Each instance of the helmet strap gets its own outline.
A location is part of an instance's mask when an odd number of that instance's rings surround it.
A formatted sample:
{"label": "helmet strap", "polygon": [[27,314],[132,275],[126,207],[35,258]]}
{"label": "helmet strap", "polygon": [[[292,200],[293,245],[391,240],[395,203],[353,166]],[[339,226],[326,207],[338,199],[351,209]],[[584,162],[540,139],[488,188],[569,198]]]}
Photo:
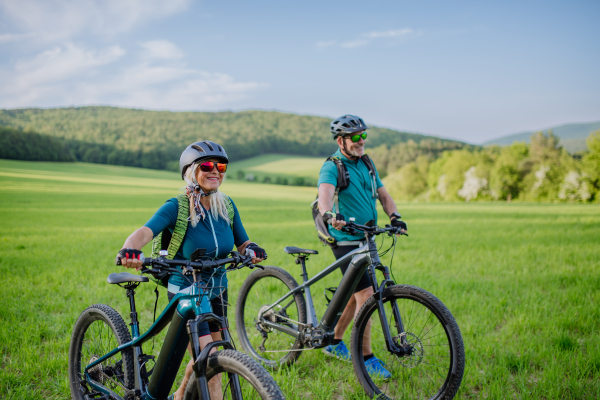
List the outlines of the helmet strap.
{"label": "helmet strap", "polygon": [[342,147],[342,151],[343,155],[349,159],[354,161],[358,160],[359,157],[350,154],[346,147],[346,140],[342,135],[342,143],[343,143]]}

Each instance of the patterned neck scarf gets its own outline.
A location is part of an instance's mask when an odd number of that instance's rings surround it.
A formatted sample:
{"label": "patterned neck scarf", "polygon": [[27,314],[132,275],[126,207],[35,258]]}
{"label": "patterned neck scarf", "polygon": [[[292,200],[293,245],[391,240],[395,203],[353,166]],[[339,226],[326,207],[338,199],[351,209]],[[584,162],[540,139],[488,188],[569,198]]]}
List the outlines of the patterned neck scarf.
{"label": "patterned neck scarf", "polygon": [[186,187],[186,194],[188,198],[192,200],[192,202],[196,215],[197,223],[200,219],[204,220],[205,216],[205,211],[201,204],[201,198],[209,196],[218,191],[214,190],[210,192],[206,193],[202,190],[200,186],[196,184],[193,184]]}

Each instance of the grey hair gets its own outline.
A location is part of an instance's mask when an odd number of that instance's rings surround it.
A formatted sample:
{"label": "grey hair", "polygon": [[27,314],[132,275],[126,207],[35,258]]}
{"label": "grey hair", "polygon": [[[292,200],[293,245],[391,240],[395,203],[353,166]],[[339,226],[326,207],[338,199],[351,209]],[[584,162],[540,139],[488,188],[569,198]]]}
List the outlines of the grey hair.
{"label": "grey hair", "polygon": [[[210,212],[213,219],[216,220],[220,217],[230,224],[229,216],[227,211],[225,195],[217,189],[216,192],[209,196],[210,200]],[[188,167],[184,176],[185,182],[189,185],[197,185],[196,174],[198,164],[195,163]],[[199,219],[193,205],[190,209],[190,220],[192,227],[196,227],[197,223]],[[222,183],[225,181],[226,175],[224,174]],[[185,191],[186,187],[181,189]]]}

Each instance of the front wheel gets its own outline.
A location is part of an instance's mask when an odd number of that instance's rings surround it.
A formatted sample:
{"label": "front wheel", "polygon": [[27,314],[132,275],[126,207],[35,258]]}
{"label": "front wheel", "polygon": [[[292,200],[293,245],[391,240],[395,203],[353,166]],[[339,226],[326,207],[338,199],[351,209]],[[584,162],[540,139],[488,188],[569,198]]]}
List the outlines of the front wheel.
{"label": "front wheel", "polygon": [[[208,359],[208,367],[206,371],[206,377],[210,387],[214,386],[213,380],[221,380],[221,391],[218,395],[220,399],[232,399],[241,400],[232,391],[232,384],[231,380],[236,376],[239,381],[243,400],[244,399],[283,400],[285,397],[276,383],[266,370],[255,361],[248,356],[240,352],[231,350],[222,350],[210,355]],[[198,400],[199,396],[197,379],[194,371],[188,383],[184,395],[184,400]]]}
{"label": "front wheel", "polygon": [[244,350],[262,364],[270,368],[274,368],[284,365],[290,365],[300,356],[303,345],[302,341],[271,327],[265,323],[266,321],[282,325],[297,330],[306,324],[306,308],[303,293],[297,292],[284,300],[273,308],[271,306],[289,292],[298,287],[297,281],[286,271],[277,267],[268,266],[263,270],[254,271],[247,278],[241,288],[238,297],[236,311],[236,324],[239,339]]}
{"label": "front wheel", "polygon": [[[380,313],[376,294],[367,300],[357,315],[352,333],[351,345],[352,359],[355,372],[361,384],[369,396],[384,399],[452,399],[458,390],[462,379],[465,365],[464,345],[459,328],[450,312],[442,302],[430,293],[417,287],[405,285],[396,285],[384,289],[382,302],[384,314]],[[400,351],[393,353],[387,348],[380,315],[384,315],[390,330],[392,341]],[[370,351],[380,362],[364,361],[364,357]]]}
{"label": "front wheel", "polygon": [[[126,325],[119,313],[109,306],[102,304],[97,304],[89,307],[80,315],[74,327],[70,343],[68,368],[72,400],[83,400],[89,392],[94,392],[85,375],[85,368],[98,359],[124,343],[131,341],[131,337]],[[133,355],[131,349],[119,353],[88,370],[88,374],[91,379],[122,397],[134,386]]]}

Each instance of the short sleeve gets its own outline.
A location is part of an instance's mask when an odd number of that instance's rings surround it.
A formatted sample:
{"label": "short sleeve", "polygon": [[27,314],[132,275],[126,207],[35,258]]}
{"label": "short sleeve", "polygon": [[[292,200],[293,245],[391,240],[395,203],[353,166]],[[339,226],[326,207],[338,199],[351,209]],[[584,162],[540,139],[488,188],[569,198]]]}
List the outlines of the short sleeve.
{"label": "short sleeve", "polygon": [[378,171],[376,171],[376,181],[377,189],[379,189],[379,188],[384,186],[380,178]]}
{"label": "short sleeve", "polygon": [[237,208],[233,200],[231,200],[234,210],[233,232],[234,238],[234,245],[239,246],[249,240],[248,236],[243,225]]}
{"label": "short sleeve", "polygon": [[178,208],[178,202],[176,198],[170,198],[164,205],[160,207],[150,219],[146,222],[145,226],[151,229],[153,233],[153,237],[155,237],[167,228],[174,228],[177,220]]}
{"label": "short sleeve", "polygon": [[318,186],[323,183],[333,184],[333,186],[337,186],[337,179],[338,173],[337,168],[334,162],[330,161],[326,161],[321,168],[319,175]]}

